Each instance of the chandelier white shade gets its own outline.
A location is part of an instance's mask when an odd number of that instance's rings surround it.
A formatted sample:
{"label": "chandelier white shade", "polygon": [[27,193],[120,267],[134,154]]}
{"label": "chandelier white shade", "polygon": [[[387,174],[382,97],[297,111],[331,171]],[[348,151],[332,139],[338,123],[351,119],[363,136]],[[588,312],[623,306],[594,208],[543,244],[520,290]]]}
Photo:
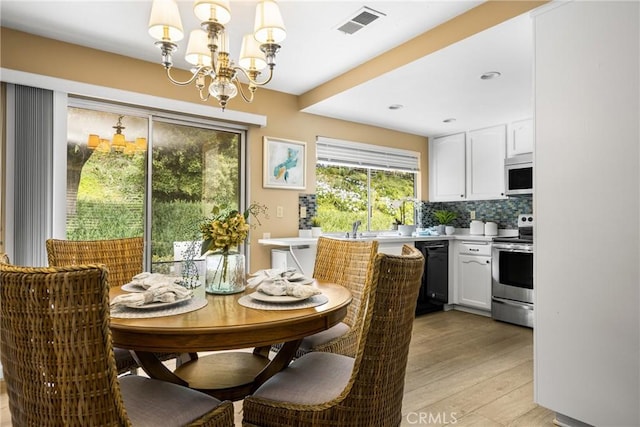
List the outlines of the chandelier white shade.
{"label": "chandelier white shade", "polygon": [[227,24],[231,19],[230,5],[229,1],[219,0],[215,1],[205,0],[197,0],[194,4],[194,13],[199,20],[204,21],[212,21],[217,22],[223,25]]}
{"label": "chandelier white shade", "polygon": [[151,15],[149,23],[149,34],[157,40],[179,41],[183,39],[183,29],[178,7],[174,0],[154,0],[152,7]]}
{"label": "chandelier white shade", "polygon": [[261,43],[279,43],[284,40],[286,36],[286,32],[278,6],[275,1],[266,0],[261,2],[257,5],[255,18],[254,33],[255,39]]}
{"label": "chandelier white shade", "polygon": [[[257,4],[254,25],[254,33],[244,35],[237,66],[230,58],[229,39],[224,27],[231,19],[231,8],[228,0],[195,0],[193,10],[195,15],[201,22],[201,28],[190,32],[184,59],[193,66],[191,78],[185,81],[178,81],[171,76],[172,62],[172,54],[178,50],[177,42],[184,37],[179,11],[175,0],[154,0],[149,21],[149,34],[157,40],[156,44],[161,50],[163,65],[171,82],[178,85],[187,85],[194,83],[200,94],[200,98],[205,101],[211,96],[215,97],[224,111],[228,101],[240,93],[245,102],[252,102],[257,87],[268,84],[273,77],[276,54],[281,47],[279,43],[285,39],[286,31],[278,5],[274,0],[262,0]],[[244,75],[248,83],[248,95],[244,93],[238,79],[239,74]],[[268,76],[262,81],[257,80],[260,74],[268,65]]]}

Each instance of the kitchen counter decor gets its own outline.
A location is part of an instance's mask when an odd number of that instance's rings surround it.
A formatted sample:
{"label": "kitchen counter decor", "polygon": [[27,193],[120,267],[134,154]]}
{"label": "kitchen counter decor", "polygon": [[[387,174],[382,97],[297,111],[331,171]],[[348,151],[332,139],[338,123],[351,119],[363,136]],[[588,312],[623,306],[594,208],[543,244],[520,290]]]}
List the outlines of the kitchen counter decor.
{"label": "kitchen counter decor", "polygon": [[200,227],[204,241],[202,245],[202,254],[206,254],[206,265],[205,292],[212,294],[232,294],[244,291],[246,285],[245,272],[245,256],[238,251],[238,246],[244,242],[251,227],[248,222],[250,217],[255,218],[259,225],[258,215],[266,213],[266,206],[253,203],[242,213],[237,210],[215,205],[212,210],[212,216],[203,222]]}

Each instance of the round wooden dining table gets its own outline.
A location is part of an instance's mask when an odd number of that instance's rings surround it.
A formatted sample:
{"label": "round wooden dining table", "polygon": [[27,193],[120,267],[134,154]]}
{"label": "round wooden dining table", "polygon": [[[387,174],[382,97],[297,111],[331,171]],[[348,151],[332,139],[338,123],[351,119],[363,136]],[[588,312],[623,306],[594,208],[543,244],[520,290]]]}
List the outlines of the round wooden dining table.
{"label": "round wooden dining table", "polygon": [[[179,384],[205,392],[222,400],[239,400],[250,394],[270,377],[287,366],[294,356],[303,338],[330,328],[340,322],[345,316],[351,300],[350,290],[337,284],[315,281],[310,286],[317,287],[329,301],[316,307],[293,309],[266,309],[250,308],[240,304],[238,299],[255,291],[251,288],[239,294],[225,295],[215,295],[205,294],[202,285],[194,290],[195,298],[206,298],[207,304],[202,308],[187,313],[147,318],[123,318],[111,317],[110,326],[114,346],[130,350],[144,371],[151,377]],[[155,353],[175,353],[182,354],[173,372],[157,358]],[[285,343],[272,359],[268,358],[271,344]],[[111,299],[125,291],[119,288],[112,288],[110,292]],[[216,352],[199,357],[197,352]],[[221,350],[238,350],[244,351],[217,352]]]}

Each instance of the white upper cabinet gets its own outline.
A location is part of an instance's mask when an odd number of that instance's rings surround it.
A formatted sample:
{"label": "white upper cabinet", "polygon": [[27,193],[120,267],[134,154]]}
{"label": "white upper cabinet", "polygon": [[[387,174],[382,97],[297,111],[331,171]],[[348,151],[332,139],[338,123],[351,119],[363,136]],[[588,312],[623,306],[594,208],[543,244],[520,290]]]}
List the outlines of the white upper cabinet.
{"label": "white upper cabinet", "polygon": [[501,198],[505,197],[504,174],[504,167],[506,136],[506,125],[501,125],[469,132],[466,149],[467,156],[466,187],[467,191],[466,198],[470,200],[479,200]]}
{"label": "white upper cabinet", "polygon": [[521,154],[529,153],[533,152],[533,145],[534,141],[533,134],[533,119],[527,119],[514,122],[510,125],[507,147],[507,156],[510,157]]}
{"label": "white upper cabinet", "polygon": [[465,199],[465,133],[461,133],[452,135],[430,139],[429,156],[429,199],[432,201],[456,201]]}
{"label": "white upper cabinet", "polygon": [[431,139],[429,149],[429,162],[430,190],[429,201],[449,201],[497,199],[505,197],[504,164],[506,145],[506,124],[483,129],[441,137]]}

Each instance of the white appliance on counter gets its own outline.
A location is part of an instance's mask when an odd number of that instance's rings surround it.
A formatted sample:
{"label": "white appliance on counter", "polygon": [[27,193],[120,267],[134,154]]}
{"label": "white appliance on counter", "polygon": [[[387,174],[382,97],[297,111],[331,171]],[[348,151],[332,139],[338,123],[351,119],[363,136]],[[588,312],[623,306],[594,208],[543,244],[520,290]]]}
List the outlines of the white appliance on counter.
{"label": "white appliance on counter", "polygon": [[470,229],[469,234],[474,235],[483,235],[484,233],[484,227],[485,225],[483,221],[477,220],[472,220],[470,223]]}

